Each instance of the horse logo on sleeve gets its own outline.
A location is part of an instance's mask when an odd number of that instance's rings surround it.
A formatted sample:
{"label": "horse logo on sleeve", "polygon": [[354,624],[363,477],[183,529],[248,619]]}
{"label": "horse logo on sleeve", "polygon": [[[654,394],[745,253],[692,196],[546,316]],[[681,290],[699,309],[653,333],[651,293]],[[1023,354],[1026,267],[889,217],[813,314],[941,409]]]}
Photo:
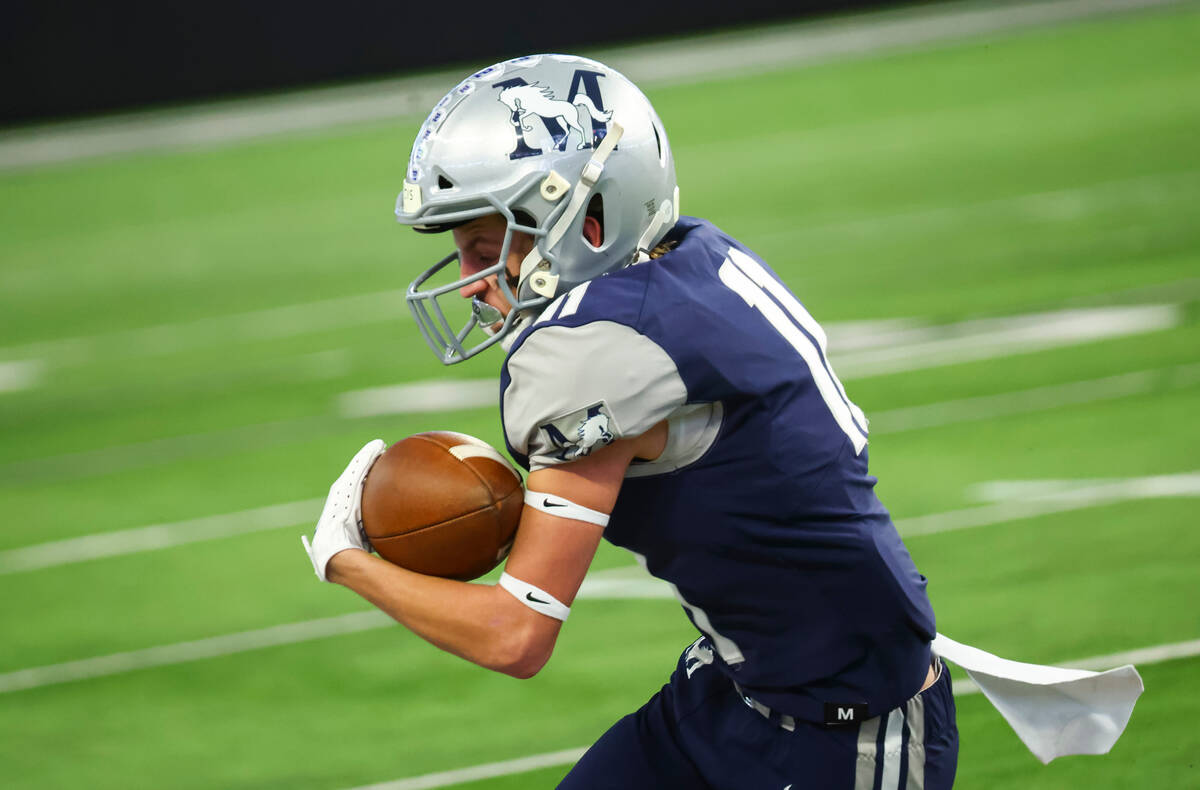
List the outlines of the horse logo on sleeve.
{"label": "horse logo on sleeve", "polygon": [[606,404],[603,401],[540,426],[553,450],[553,456],[561,461],[568,461],[588,455],[595,449],[612,443],[617,437],[613,420]]}

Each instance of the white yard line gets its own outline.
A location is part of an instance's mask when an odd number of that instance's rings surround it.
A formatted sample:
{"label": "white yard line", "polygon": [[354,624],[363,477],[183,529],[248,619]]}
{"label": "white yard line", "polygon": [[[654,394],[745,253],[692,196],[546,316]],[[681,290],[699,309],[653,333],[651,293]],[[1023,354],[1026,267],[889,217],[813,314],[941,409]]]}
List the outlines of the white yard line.
{"label": "white yard line", "polygon": [[896,525],[902,537],[908,538],[986,526],[1055,513],[1079,510],[1127,501],[1164,498],[1190,498],[1200,496],[1200,472],[1122,479],[1095,485],[1054,491],[1026,498],[1000,502],[995,504],[897,520]]}
{"label": "white yard line", "polygon": [[357,418],[396,414],[406,414],[451,411],[495,406],[498,402],[500,389],[498,379],[494,377],[485,379],[453,380],[439,379],[346,392],[337,397],[336,408],[339,415],[349,418]]}
{"label": "white yard line", "polygon": [[[1182,306],[1161,304],[1120,307],[1100,307],[977,320],[935,326],[923,325],[914,319],[829,324],[831,360],[843,380],[921,369],[958,362],[1006,356],[1168,328],[1181,322]],[[331,423],[334,417],[312,417],[185,435],[45,457],[16,460],[0,464],[0,479],[22,481],[48,476],[75,478],[119,471],[244,445],[288,441]],[[874,432],[898,431],[1110,399],[1152,390],[1161,371],[1146,371],[1118,376],[870,414]],[[438,380],[344,392],[334,402],[336,416],[351,418],[489,407],[498,400],[496,379]],[[214,330],[207,320],[177,327],[148,328],[143,339],[158,338],[141,346],[147,353],[172,335],[198,343],[211,341]],[[236,323],[243,332],[252,334],[255,326],[260,337],[283,329],[278,318],[290,314],[295,307],[243,314]],[[361,297],[305,305],[320,317],[309,326],[326,326]],[[59,341],[74,354],[87,354],[96,347],[82,337],[76,341]],[[136,331],[123,339],[136,349]],[[120,344],[121,332],[107,338]],[[1164,370],[1182,371],[1187,365]]]}
{"label": "white yard line", "polygon": [[[18,362],[0,362],[0,392],[3,388],[2,366],[36,358],[55,365],[91,363],[117,358],[134,358],[169,354],[222,345],[288,338],[341,328],[408,319],[403,290],[395,289],[236,313],[87,335],[36,341],[0,348],[0,359]],[[805,235],[829,231],[842,235],[851,231],[892,226],[915,227],[918,220],[954,221],[965,213],[982,211],[992,215],[999,206],[1030,207],[1069,200],[1075,206],[1092,200],[1111,201],[1114,195],[1126,199],[1155,187],[1163,202],[1174,198],[1163,182],[1195,183],[1200,171],[1189,170],[1097,183],[1054,192],[1022,194],[979,202],[933,207],[895,213],[863,216],[809,226],[798,226],[776,233],[756,233],[756,244],[779,235]],[[973,324],[981,334],[1021,318],[1006,317],[931,328],[909,318],[827,325],[836,352],[858,352],[873,337],[916,340],[923,336],[937,337],[948,329]],[[1146,305],[1126,307],[1081,308],[1024,317],[1034,322],[1058,318],[1057,332],[1066,331],[1073,314],[1080,322],[1112,310],[1119,321],[1146,320],[1155,307],[1160,311],[1178,309],[1171,305]],[[1177,286],[1187,293],[1194,291],[1194,281],[1184,281]],[[877,358],[868,356],[864,364],[881,364]],[[860,364],[852,356],[844,365]]]}
{"label": "white yard line", "polygon": [[[594,50],[587,53],[614,66],[645,88],[694,83],[715,78],[742,76],[882,52],[927,47],[1010,30],[1018,30],[1091,17],[1177,4],[1178,0],[1048,0],[1044,2],[985,4],[968,2],[882,12],[842,18],[765,26],[749,31],[652,42],[631,47]],[[0,135],[0,171],[146,151],[208,147],[282,133],[308,133],[346,124],[380,121],[423,115],[470,67],[422,76],[295,93],[71,123],[43,125]]]}
{"label": "white yard line", "polygon": [[[836,323],[828,325],[832,361],[843,380],[1016,354],[1168,328],[1179,324],[1183,311],[1180,305],[1154,304],[1122,307],[1099,307],[975,320],[943,325],[924,325],[916,319]],[[105,473],[261,440],[299,435],[328,419],[312,417],[181,436],[0,464],[0,477],[21,480],[47,475],[84,477],[101,470]],[[346,392],[336,398],[334,409],[339,416],[351,418],[487,407],[496,402],[498,394],[496,379],[437,380]],[[23,352],[87,358],[104,345],[128,354],[158,353],[174,342],[197,345],[220,340],[218,326],[227,319],[183,323],[20,347]],[[240,337],[278,337],[292,325],[327,329],[337,322],[367,320],[346,317],[377,297],[381,303],[400,297],[398,291],[239,314],[229,318]],[[1062,393],[1068,403],[1102,399],[1087,397],[1086,386],[1097,385],[1114,398],[1121,387],[1137,388],[1137,381],[1112,379],[1078,383],[1078,391]],[[922,421],[938,421],[938,404],[874,416],[919,428]],[[1053,405],[1055,387],[1011,407],[1014,413],[1032,410],[1038,397]],[[986,411],[986,402],[958,404],[958,411]],[[991,405],[1002,409],[1006,394],[996,396]]]}
{"label": "white yard line", "polygon": [[324,503],[322,498],[249,509],[242,511],[54,541],[0,552],[0,575],[32,570],[171,547],[300,524],[314,524]]}
{"label": "white yard line", "polygon": [[545,768],[576,763],[588,749],[588,746],[564,750],[430,774],[364,786],[361,786],[355,790],[430,790],[468,782],[528,772]]}
{"label": "white yard line", "polygon": [[[841,378],[846,380],[1034,352],[1173,328],[1181,323],[1184,311],[1178,304],[1086,308],[968,321],[942,325],[921,325],[914,319],[829,325],[831,359]],[[498,401],[498,386],[493,378],[452,381],[436,380],[351,391],[338,396],[336,408],[341,416],[353,418],[491,406]],[[1117,393],[1149,385],[1137,377],[1145,373],[1066,385],[1076,390],[1051,387],[1030,391],[1029,402],[1064,397],[1067,403],[1092,399],[1084,388],[1098,384],[1113,397],[1121,397]],[[929,420],[944,403],[893,413],[894,422],[919,425],[922,420]],[[973,411],[984,405],[973,398],[962,406]],[[1010,396],[998,395],[996,401]]]}
{"label": "white yard line", "polygon": [[[230,655],[283,645],[300,643],[339,635],[395,626],[395,622],[380,611],[372,610],[344,615],[276,626],[138,650],[14,671],[0,674],[0,693],[108,676],[138,670]],[[591,572],[576,598],[602,599],[611,598],[665,598],[675,600],[668,588],[663,596],[658,589],[666,586],[643,573],[639,567],[621,568]]]}
{"label": "white yard line", "polygon": [[148,357],[210,347],[287,338],[372,323],[404,320],[409,316],[403,290],[389,290],[223,315],[213,315],[193,320],[104,332],[91,335],[38,341],[0,348],[0,359],[44,358],[46,362],[60,365],[93,362],[97,359]]}
{"label": "white yard line", "polygon": [[1124,479],[1116,478],[995,480],[969,486],[967,494],[969,498],[982,503],[996,504],[1004,502],[1064,495],[1069,492],[1123,483]]}
{"label": "white yard line", "polygon": [[928,236],[937,227],[978,219],[988,219],[1004,214],[1048,220],[1074,220],[1092,213],[1133,206],[1153,206],[1175,203],[1195,189],[1200,169],[1176,169],[1122,178],[1105,180],[1050,190],[1014,194],[971,201],[911,207],[873,213],[858,213],[843,218],[813,215],[809,224],[797,222],[778,229],[758,232],[747,237],[757,247],[769,242],[796,243],[798,239],[819,235],[858,238],[867,233],[887,233],[893,237],[898,231]]}
{"label": "white yard line", "polygon": [[0,393],[18,391],[32,388],[38,386],[41,382],[44,365],[40,360],[21,360],[9,362],[0,362]]}
{"label": "white yard line", "polygon": [[1089,657],[1067,662],[1061,665],[1092,671],[1104,671],[1127,664],[1140,665],[1152,665],[1180,658],[1188,658],[1200,655],[1200,639],[1165,644],[1105,655]]}
{"label": "white yard line", "polygon": [[678,600],[668,584],[652,576],[639,565],[612,568],[589,573],[584,580],[576,597],[582,599],[610,600],[625,599],[658,599],[674,601]]}
{"label": "white yard line", "polygon": [[380,611],[373,610],[334,617],[282,625],[191,641],[26,669],[0,674],[0,693],[11,692],[74,681],[104,677],[142,669],[183,663],[369,630],[394,625],[393,621]]}
{"label": "white yard line", "polygon": [[[313,499],[169,523],[89,535],[0,552],[0,575],[162,548],[308,522],[319,512],[321,500]],[[994,395],[961,399],[870,414],[873,435],[929,428],[1125,397],[1152,391],[1161,381],[1175,379],[1191,381],[1200,365],[1186,365]],[[1123,480],[1111,481],[1061,481],[984,484],[1010,488],[1012,496],[984,495],[983,499],[1026,499],[1042,494],[1061,494],[1066,490],[1087,489],[1101,483],[1110,491],[1122,491]],[[144,444],[127,448],[129,458],[159,458],[162,452]],[[925,529],[947,513],[899,522],[906,529]],[[120,465],[120,459],[103,454],[89,459],[108,470]],[[1061,501],[1030,499],[1030,507],[1060,509]],[[471,382],[472,390],[490,389],[494,400],[495,380],[489,379]],[[988,517],[970,509],[956,512],[961,519],[975,520]],[[993,513],[1005,514],[1012,505],[1004,502],[993,506]],[[88,459],[73,455],[75,468]]]}
{"label": "white yard line", "polygon": [[878,346],[843,354],[831,353],[831,361],[843,380],[916,370],[959,363],[1028,353],[1172,328],[1182,322],[1183,310],[1179,305],[1138,305],[1067,310],[1017,316],[974,320],[948,325],[908,329],[882,338]]}
{"label": "white yard line", "polygon": [[[275,627],[0,674],[0,693],[259,649],[273,646],[302,642],[333,635],[392,625],[392,621],[380,612],[367,612]],[[1200,472],[1184,474],[1133,478],[1073,489],[1060,490],[1024,501],[1017,501],[899,520],[896,527],[904,537],[911,537],[979,527],[1050,513],[1083,509],[1125,501],[1155,498],[1200,496]],[[623,599],[628,598],[675,600],[668,586],[633,566],[596,571],[586,577],[577,599]],[[231,526],[214,517],[204,525],[213,532],[233,534]],[[273,513],[281,520],[292,519],[291,505],[261,510]],[[231,514],[234,523],[240,522],[253,529],[245,513]],[[142,541],[143,530],[130,530],[132,542]],[[309,512],[319,501],[300,503]],[[180,524],[163,526],[179,531]],[[110,557],[112,544],[103,544]]]}
{"label": "white yard line", "polygon": [[720,34],[647,44],[597,53],[593,56],[618,68],[635,82],[650,87],[674,84],[690,84],[708,79],[761,74],[785,68],[811,65],[891,51],[933,47],[990,34],[1056,24],[1092,17],[1175,4],[1174,0],[1051,0],[1047,2],[948,3],[932,8],[912,8],[860,14],[848,17],[766,26],[739,34]]}
{"label": "white yard line", "polygon": [[1166,370],[1145,371],[1010,392],[873,412],[868,415],[872,435],[889,434],[1040,411],[1122,398],[1152,391],[1165,376]]}
{"label": "white yard line", "polygon": [[321,435],[344,429],[335,417],[305,417],[250,425],[202,433],[182,435],[10,462],[0,464],[0,480],[9,485],[52,478],[59,482],[161,465],[184,458],[225,456],[232,452],[243,452],[248,446],[260,451],[268,447],[310,440]]}
{"label": "white yard line", "polygon": [[[428,774],[397,780],[356,787],[354,790],[434,790],[459,784],[561,765],[574,764],[588,748],[580,747],[505,761],[482,764],[466,768]],[[1142,649],[1066,662],[1062,666],[1100,671],[1128,664],[1147,666],[1181,658],[1189,658],[1200,655],[1200,639],[1161,645]],[[959,697],[979,693],[978,687],[968,679],[956,679],[953,684],[954,696]]]}

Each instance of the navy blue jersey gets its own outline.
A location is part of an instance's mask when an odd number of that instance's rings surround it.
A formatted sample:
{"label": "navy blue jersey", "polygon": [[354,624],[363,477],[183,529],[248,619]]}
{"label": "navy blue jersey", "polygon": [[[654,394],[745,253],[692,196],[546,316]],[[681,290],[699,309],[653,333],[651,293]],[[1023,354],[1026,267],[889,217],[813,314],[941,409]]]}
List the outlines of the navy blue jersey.
{"label": "navy blue jersey", "polygon": [[667,238],[678,245],[666,255],[595,279],[556,299],[513,343],[502,374],[502,411],[509,452],[528,469],[566,463],[622,436],[637,436],[662,419],[669,420],[668,449],[660,460],[631,466],[604,537],[636,554],[651,574],[672,584],[691,621],[714,645],[717,667],[755,700],[805,720],[823,721],[831,706],[859,706],[855,719],[891,710],[911,698],[926,676],[935,624],[925,584],[874,491],[875,478],[868,474],[866,417],[849,399],[825,357],[825,334],[769,268],[748,250],[707,222],[684,217]]}

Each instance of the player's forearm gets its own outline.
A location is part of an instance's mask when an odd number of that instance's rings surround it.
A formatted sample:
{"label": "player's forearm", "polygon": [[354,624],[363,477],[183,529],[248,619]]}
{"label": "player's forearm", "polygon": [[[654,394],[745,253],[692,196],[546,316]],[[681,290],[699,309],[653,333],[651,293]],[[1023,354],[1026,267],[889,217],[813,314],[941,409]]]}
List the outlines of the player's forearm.
{"label": "player's forearm", "polygon": [[549,657],[559,625],[531,612],[500,587],[466,583],[413,573],[364,552],[351,550],[336,555],[328,566],[329,580],[351,589],[420,636],[436,646],[486,668],[523,678],[535,674]]}

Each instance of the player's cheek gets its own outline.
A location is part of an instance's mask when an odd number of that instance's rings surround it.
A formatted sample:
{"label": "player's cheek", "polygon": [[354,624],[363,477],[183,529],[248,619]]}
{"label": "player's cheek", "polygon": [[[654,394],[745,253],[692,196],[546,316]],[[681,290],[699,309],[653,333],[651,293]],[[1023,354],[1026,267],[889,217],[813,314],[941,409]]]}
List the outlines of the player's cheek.
{"label": "player's cheek", "polygon": [[506,267],[511,277],[518,277],[523,259],[534,249],[534,238],[528,234],[516,233],[513,237],[506,263]]}

